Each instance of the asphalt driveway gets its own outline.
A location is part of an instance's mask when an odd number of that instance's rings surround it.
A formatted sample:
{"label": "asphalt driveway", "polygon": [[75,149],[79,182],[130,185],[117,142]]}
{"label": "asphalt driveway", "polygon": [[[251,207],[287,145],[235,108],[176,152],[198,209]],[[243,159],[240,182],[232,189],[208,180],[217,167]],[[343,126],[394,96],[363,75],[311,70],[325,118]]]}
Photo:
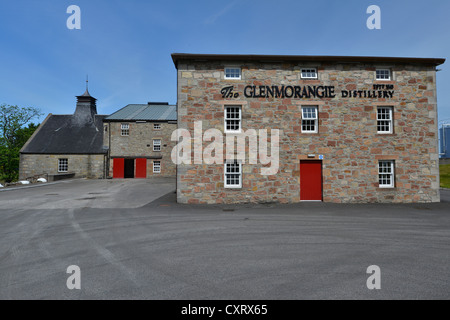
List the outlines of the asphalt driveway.
{"label": "asphalt driveway", "polygon": [[28,186],[22,186],[10,189],[0,189],[0,209],[48,209],[91,208],[138,208],[174,190],[175,188],[175,178],[168,178],[160,177],[153,179],[109,179],[89,180],[83,179],[67,180],[44,184],[36,184]]}
{"label": "asphalt driveway", "polygon": [[[321,203],[305,203],[293,205],[196,206],[175,204],[174,180],[163,179],[156,181],[141,180],[91,181],[82,180],[14,191],[0,192],[0,299],[354,299],[422,299],[450,298],[450,203],[395,205],[340,205]],[[81,290],[68,290],[66,268],[75,264],[81,268]],[[366,268],[377,264],[381,270],[381,290],[368,290]],[[449,191],[443,191],[443,199],[448,201]]]}
{"label": "asphalt driveway", "polygon": [[450,189],[441,189],[441,202],[449,203],[450,201]]}

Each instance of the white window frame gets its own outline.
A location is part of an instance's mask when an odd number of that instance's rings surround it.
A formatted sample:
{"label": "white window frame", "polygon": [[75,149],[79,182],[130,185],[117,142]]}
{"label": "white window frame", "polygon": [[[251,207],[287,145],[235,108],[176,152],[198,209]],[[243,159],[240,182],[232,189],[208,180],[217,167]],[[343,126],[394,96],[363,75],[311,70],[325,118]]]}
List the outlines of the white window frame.
{"label": "white window frame", "polygon": [[[238,160],[226,160],[224,164],[224,187],[227,188],[232,188],[237,189],[242,188],[242,162]],[[237,184],[228,184],[227,175],[239,175],[238,180],[239,178],[239,183]],[[231,173],[227,172],[227,164],[232,164],[230,163],[238,164],[238,172]]]}
{"label": "white window frame", "polygon": [[[393,107],[387,106],[378,106],[377,109],[377,133],[380,134],[392,134],[393,132]],[[382,121],[384,121],[388,123],[389,129],[388,131],[380,131],[379,128],[380,124],[378,124]],[[389,119],[383,119],[379,118],[381,115],[380,110],[386,110],[390,111],[388,113],[384,113],[385,115],[387,114],[389,115]]]}
{"label": "white window frame", "polygon": [[[391,72],[391,70],[387,68],[378,68],[380,69],[376,69],[375,74],[375,76],[376,80],[381,81],[390,81],[392,77]],[[384,75],[381,79],[378,75],[379,70],[381,73],[381,71],[385,72],[386,70],[388,73],[388,78],[384,78]]]}
{"label": "white window frame", "polygon": [[307,68],[302,68],[301,71],[301,79],[318,79],[318,75],[317,68],[314,68],[311,67]]}
{"label": "white window frame", "polygon": [[161,161],[157,160],[159,161],[153,161],[153,173],[161,173]]}
{"label": "white window frame", "polygon": [[161,148],[162,144],[162,140],[160,139],[153,139],[153,151],[156,152],[161,152],[162,146]]}
{"label": "white window frame", "polygon": [[[59,158],[58,161],[58,173],[67,173],[68,171],[68,158]],[[66,163],[63,163],[64,162]]]}
{"label": "white window frame", "polygon": [[[240,133],[242,129],[242,106],[240,105],[225,105],[224,108],[224,132],[227,133]],[[228,108],[233,108],[238,109],[239,114],[238,118],[228,118],[228,114],[227,109],[230,109]],[[227,121],[238,121],[238,129],[233,129],[231,130],[227,128]]]}
{"label": "white window frame", "polygon": [[[395,161],[393,160],[379,160],[378,165],[378,178],[379,188],[394,188],[395,186]],[[389,184],[382,182],[389,180],[390,180]],[[383,167],[382,164],[387,164],[388,166],[383,165]],[[388,177],[383,177],[385,176],[390,176]]]}
{"label": "white window frame", "polygon": [[157,123],[154,123],[153,125],[153,129],[156,130],[161,130],[161,124]]}
{"label": "white window frame", "polygon": [[129,127],[130,127],[128,123],[122,123],[121,126],[121,136],[129,136]]}
{"label": "white window frame", "polygon": [[[224,79],[229,80],[241,80],[242,76],[242,72],[241,68],[237,67],[225,67],[224,72]],[[227,76],[228,73],[230,73],[226,71],[229,70],[234,70],[234,72],[231,72],[232,76]],[[234,76],[236,70],[238,70],[238,76]]]}
{"label": "white window frame", "polygon": [[[318,133],[318,106],[302,106],[301,108],[302,112],[301,127],[301,132],[304,133]],[[314,121],[314,130],[310,130],[304,129],[304,121]],[[310,109],[313,108],[315,113],[315,117],[306,117],[305,114],[306,109]]]}

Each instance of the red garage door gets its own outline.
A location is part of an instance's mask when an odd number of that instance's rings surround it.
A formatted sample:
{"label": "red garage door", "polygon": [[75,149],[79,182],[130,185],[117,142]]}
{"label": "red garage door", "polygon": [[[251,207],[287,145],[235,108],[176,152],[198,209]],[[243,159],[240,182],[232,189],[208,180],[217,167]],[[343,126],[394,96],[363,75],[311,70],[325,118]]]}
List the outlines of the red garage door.
{"label": "red garage door", "polygon": [[124,178],[124,158],[114,158],[113,161],[113,178]]}
{"label": "red garage door", "polygon": [[147,159],[143,158],[137,158],[136,161],[136,169],[135,178],[146,178],[147,164]]}
{"label": "red garage door", "polygon": [[300,201],[322,201],[322,161],[312,161],[300,161]]}

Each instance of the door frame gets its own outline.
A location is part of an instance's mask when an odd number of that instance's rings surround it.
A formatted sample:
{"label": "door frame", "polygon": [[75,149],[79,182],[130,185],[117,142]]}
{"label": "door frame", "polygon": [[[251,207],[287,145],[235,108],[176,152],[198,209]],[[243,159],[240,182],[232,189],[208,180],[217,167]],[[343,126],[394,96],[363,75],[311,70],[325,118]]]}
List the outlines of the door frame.
{"label": "door frame", "polygon": [[[323,160],[319,159],[301,159],[299,163],[299,166],[300,190],[299,192],[300,202],[323,202]],[[321,199],[319,200],[302,200],[301,191],[302,190],[301,187],[301,163],[304,162],[313,162],[320,163],[321,172],[320,170],[321,177],[320,179],[321,187]]]}

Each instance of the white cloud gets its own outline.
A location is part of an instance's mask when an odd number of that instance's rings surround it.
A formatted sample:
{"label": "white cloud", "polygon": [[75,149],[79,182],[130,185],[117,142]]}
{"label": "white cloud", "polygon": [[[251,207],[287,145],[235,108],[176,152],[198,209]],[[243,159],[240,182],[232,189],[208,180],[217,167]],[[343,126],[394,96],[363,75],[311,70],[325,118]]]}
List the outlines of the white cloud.
{"label": "white cloud", "polygon": [[231,2],[221,10],[218,12],[208,17],[204,22],[206,24],[211,24],[213,23],[222,16],[228,13],[239,1],[240,0],[235,0]]}

